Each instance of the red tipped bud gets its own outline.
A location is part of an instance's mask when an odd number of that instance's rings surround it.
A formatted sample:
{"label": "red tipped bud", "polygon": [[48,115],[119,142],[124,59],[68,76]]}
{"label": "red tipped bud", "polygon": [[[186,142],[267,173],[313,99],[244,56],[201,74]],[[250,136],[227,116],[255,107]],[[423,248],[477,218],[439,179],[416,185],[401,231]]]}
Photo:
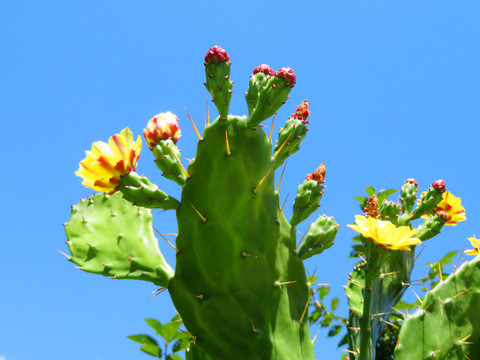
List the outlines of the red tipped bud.
{"label": "red tipped bud", "polygon": [[312,180],[316,181],[319,184],[324,183],[324,179],[326,175],[326,168],[323,162],[321,164],[313,174],[307,174],[306,178],[308,179],[306,180]]}
{"label": "red tipped bud", "polygon": [[274,72],[272,68],[266,64],[262,64],[254,68],[253,73],[254,74],[258,74],[256,73],[261,72],[267,75],[269,75],[273,76],[274,74]]}
{"label": "red tipped bud", "polygon": [[417,187],[418,187],[418,183],[415,179],[411,178],[408,178],[405,182],[405,183],[409,183],[415,185]]}
{"label": "red tipped bud", "polygon": [[378,203],[378,199],[376,195],[377,194],[372,194],[368,200],[365,209],[364,207],[364,212],[369,216],[373,217],[377,217],[379,215],[378,211],[379,207]]}
{"label": "red tipped bud", "polygon": [[444,193],[446,190],[446,185],[444,181],[442,180],[438,180],[432,183],[432,187],[434,188],[441,193]]}
{"label": "red tipped bud", "polygon": [[211,63],[220,63],[224,61],[226,61],[230,63],[229,61],[229,57],[226,51],[219,46],[216,45],[211,48],[210,48],[205,57],[205,65],[207,65]]}
{"label": "red tipped bud", "polygon": [[294,73],[293,69],[285,67],[284,67],[275,72],[275,76],[285,80],[287,86],[293,87],[296,83],[296,76]]}
{"label": "red tipped bud", "polygon": [[161,113],[153,117],[148,123],[146,128],[143,132],[143,135],[150,149],[153,150],[154,146],[161,140],[173,139],[172,140],[175,144],[179,138],[181,133],[179,128],[177,116],[170,112]]}
{"label": "red tipped bud", "polygon": [[434,213],[438,216],[441,217],[447,221],[449,217],[448,217],[447,213],[443,210],[438,210]]}
{"label": "red tipped bud", "polygon": [[301,121],[305,124],[308,124],[307,118],[308,118],[310,114],[309,107],[307,100],[304,100],[296,109],[296,113],[292,114],[291,117],[297,119]]}

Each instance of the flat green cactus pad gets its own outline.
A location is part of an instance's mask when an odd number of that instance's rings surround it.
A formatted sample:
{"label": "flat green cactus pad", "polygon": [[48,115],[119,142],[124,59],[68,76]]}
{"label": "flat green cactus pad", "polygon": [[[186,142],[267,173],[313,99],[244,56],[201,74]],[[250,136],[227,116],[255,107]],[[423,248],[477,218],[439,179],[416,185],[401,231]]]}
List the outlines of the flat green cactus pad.
{"label": "flat green cactus pad", "polygon": [[68,247],[72,256],[70,260],[79,266],[81,270],[119,279],[136,279],[149,281],[159,286],[166,286],[173,275],[173,271],[163,257],[158,246],[158,242],[153,233],[151,210],[144,208],[139,208],[122,198],[122,194],[118,192],[112,195],[100,194],[82,200],[76,205],[72,206],[70,221],[65,226]]}

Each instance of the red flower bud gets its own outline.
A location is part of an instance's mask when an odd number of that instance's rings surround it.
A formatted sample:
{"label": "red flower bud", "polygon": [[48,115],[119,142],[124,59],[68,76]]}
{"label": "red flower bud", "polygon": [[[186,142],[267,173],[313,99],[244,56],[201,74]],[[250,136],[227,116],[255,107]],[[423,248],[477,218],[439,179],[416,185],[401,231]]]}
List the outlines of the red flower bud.
{"label": "red flower bud", "polygon": [[217,45],[216,45],[211,48],[210,48],[205,57],[205,65],[207,65],[211,63],[220,63],[224,61],[226,61],[230,63],[229,61],[229,57],[226,51],[219,46]]}
{"label": "red flower bud", "polygon": [[305,124],[308,124],[307,118],[308,118],[310,114],[309,107],[307,100],[304,100],[296,109],[296,113],[292,114],[291,117],[297,119],[301,121]]}
{"label": "red flower bud", "polygon": [[444,181],[442,180],[438,180],[432,183],[432,187],[434,188],[441,193],[444,193],[446,190],[446,185]]}
{"label": "red flower bud", "polygon": [[415,185],[417,187],[418,187],[418,183],[415,179],[411,178],[408,178],[405,182],[405,183],[409,183]]}
{"label": "red flower bud", "polygon": [[253,73],[253,74],[257,74],[259,72],[263,72],[264,74],[273,76],[274,74],[274,72],[272,68],[266,64],[262,64],[254,68]]}
{"label": "red flower bud", "polygon": [[296,76],[294,73],[293,69],[285,67],[284,67],[275,72],[275,76],[276,76],[286,81],[286,85],[292,87],[296,84]]}
{"label": "red flower bud", "polygon": [[326,174],[326,168],[323,162],[316,170],[313,174],[307,174],[306,178],[308,179],[306,180],[313,180],[317,182],[319,184],[324,183],[324,179]]}

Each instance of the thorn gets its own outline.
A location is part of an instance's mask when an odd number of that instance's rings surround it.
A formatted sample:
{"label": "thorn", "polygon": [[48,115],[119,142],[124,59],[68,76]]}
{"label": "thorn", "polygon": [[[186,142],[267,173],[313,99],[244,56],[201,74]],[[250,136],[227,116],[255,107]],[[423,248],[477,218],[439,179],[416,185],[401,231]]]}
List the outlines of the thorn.
{"label": "thorn", "polygon": [[185,110],[191,122],[198,137],[201,142],[203,139],[200,135],[196,126],[194,122],[193,121],[193,120],[188,112],[187,108],[185,106]]}
{"label": "thorn", "polygon": [[364,263],[368,263],[367,262],[361,255],[357,254],[359,258],[361,258]]}
{"label": "thorn", "polygon": [[459,258],[457,262],[455,267],[455,271],[453,273],[454,275],[457,269],[461,258],[464,252],[465,246],[464,244],[464,248],[463,246],[462,250],[459,255]]}
{"label": "thorn", "polygon": [[466,354],[462,354],[469,360],[471,360]]}
{"label": "thorn", "polygon": [[387,315],[388,314],[392,314],[389,312],[384,312],[382,313],[372,314],[372,317],[379,316]]}
{"label": "thorn", "polygon": [[128,259],[131,261],[135,260],[132,258],[134,257],[129,256]]}
{"label": "thorn", "polygon": [[280,147],[275,153],[273,156],[274,160],[278,155],[279,153],[288,141],[290,137],[293,134],[291,133]]}
{"label": "thorn", "polygon": [[437,258],[438,269],[439,271],[440,281],[443,281],[441,268],[440,263],[438,257]]}
{"label": "thorn", "polygon": [[362,329],[358,327],[357,327],[347,327],[347,329],[355,331],[358,331]]}
{"label": "thorn", "polygon": [[253,320],[251,320],[251,324],[253,333],[256,333],[257,332],[257,328],[256,330]]}
{"label": "thorn", "polygon": [[57,251],[66,257],[70,260],[71,258],[71,256],[70,256],[58,249],[57,250]]}
{"label": "thorn", "polygon": [[114,276],[110,279],[114,279],[114,280],[118,278],[115,276]]}
{"label": "thorn", "polygon": [[360,351],[357,347],[356,351],[352,351],[347,349],[341,349],[344,351],[355,355],[359,355],[360,353]]}
{"label": "thorn", "polygon": [[229,145],[228,136],[227,130],[225,130],[226,145],[227,151],[226,153],[228,157],[229,155],[230,157],[231,153]]}
{"label": "thorn", "polygon": [[446,350],[444,349],[439,349],[441,350],[433,351],[432,353],[435,357],[435,353],[436,354],[440,352]]}
{"label": "thorn", "polygon": [[256,188],[253,189],[253,193],[257,193],[259,188],[261,185],[265,180],[271,171],[273,169],[269,169],[267,173],[260,181]]}
{"label": "thorn", "polygon": [[165,291],[168,287],[169,286],[165,286],[163,287],[158,289],[152,292],[153,293],[155,294],[150,298],[149,297],[149,301],[151,300]]}
{"label": "thorn", "polygon": [[289,284],[296,283],[296,281],[292,281],[282,282],[276,281],[275,284],[276,286],[280,286]]}
{"label": "thorn", "polygon": [[380,319],[380,320],[393,327],[397,329],[399,329],[399,327],[390,322],[387,321],[381,318]]}
{"label": "thorn", "polygon": [[285,170],[286,169],[287,161],[286,161],[283,169],[282,172],[277,188],[276,192],[278,193],[279,191],[280,186],[282,181]]}
{"label": "thorn", "polygon": [[192,207],[202,220],[202,222],[205,222],[203,223],[207,222],[207,218],[202,215],[195,207],[192,203],[190,203]]}
{"label": "thorn", "polygon": [[201,295],[196,295],[197,298],[201,300],[203,300],[204,296],[203,294],[199,294]]}
{"label": "thorn", "polygon": [[463,291],[456,295],[451,298],[451,300],[452,300],[457,297],[461,295],[462,295],[470,290],[471,289],[467,289]]}
{"label": "thorn", "polygon": [[308,232],[310,228],[313,224],[313,222],[312,222],[307,229],[303,235],[295,251],[298,252],[299,247],[300,247],[303,242],[304,239]]}
{"label": "thorn", "polygon": [[363,291],[364,287],[350,279],[347,281],[358,287],[362,289]]}
{"label": "thorn", "polygon": [[414,290],[412,289],[413,292],[417,298],[420,302],[422,305],[423,303],[423,302],[420,297],[416,294]]}
{"label": "thorn", "polygon": [[407,316],[407,314],[405,314],[399,310],[393,307],[390,307],[395,311],[396,311],[406,318]]}
{"label": "thorn", "polygon": [[400,272],[398,271],[394,271],[396,272],[393,272],[382,274],[381,275],[385,276],[397,274]]}
{"label": "thorn", "polygon": [[320,330],[318,330],[312,341],[312,343],[314,343],[318,335]]}
{"label": "thorn", "polygon": [[312,295],[313,297],[314,291],[315,290],[312,290],[305,306],[299,322],[302,323],[303,321],[303,319],[308,308],[308,306],[310,302]]}
{"label": "thorn", "polygon": [[473,334],[470,334],[468,335],[464,338],[460,340],[459,341],[460,344],[474,344],[471,342],[465,342],[465,340],[466,340]]}
{"label": "thorn", "polygon": [[83,271],[84,269],[84,267],[76,266],[74,267],[76,268]]}
{"label": "thorn", "polygon": [[288,198],[288,194],[289,195],[288,193],[283,204],[281,208],[277,218],[276,220],[278,223],[283,212],[284,207]]}
{"label": "thorn", "polygon": [[425,247],[423,247],[418,254],[415,259],[414,262],[415,263],[419,257],[422,252],[423,252],[424,248]]}
{"label": "thorn", "polygon": [[175,160],[180,166],[182,170],[188,179],[189,177],[190,179],[190,176],[185,169],[174,153],[172,149],[169,146],[168,148],[173,156]]}
{"label": "thorn", "polygon": [[[173,248],[176,252],[178,254],[180,250],[173,245],[169,240],[154,227],[153,227],[156,232]],[[169,235],[171,234],[166,234]]]}
{"label": "thorn", "polygon": [[273,117],[269,136],[269,141],[271,142],[273,130],[274,122],[276,113],[275,115],[274,113]]}

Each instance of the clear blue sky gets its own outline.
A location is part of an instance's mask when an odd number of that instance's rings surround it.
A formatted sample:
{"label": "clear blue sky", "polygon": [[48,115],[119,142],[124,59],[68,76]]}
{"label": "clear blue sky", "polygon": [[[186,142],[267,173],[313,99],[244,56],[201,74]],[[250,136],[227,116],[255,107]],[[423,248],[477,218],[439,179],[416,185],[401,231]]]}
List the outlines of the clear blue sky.
{"label": "clear blue sky", "polygon": [[[353,196],[363,195],[366,184],[381,188],[399,188],[406,178],[415,177],[424,191],[435,179],[444,178],[448,189],[461,198],[469,221],[445,229],[441,235],[426,243],[413,278],[425,273],[422,263],[434,261],[450,250],[462,248],[473,233],[480,235],[479,177],[480,89],[480,5],[478,1],[370,1],[356,2],[296,1],[241,1],[37,1],[7,0],[0,2],[0,136],[5,164],[0,183],[2,190],[0,253],[0,360],[114,360],[149,359],[125,335],[150,331],[142,319],[149,316],[165,321],[175,314],[167,293],[149,301],[153,287],[148,283],[114,280],[77,271],[56,249],[66,250],[62,223],[69,220],[70,205],[91,193],[73,173],[93,141],[106,139],[127,126],[139,135],[151,116],[169,110],[179,115],[182,137],[178,144],[185,158],[194,157],[197,138],[184,112],[185,105],[199,126],[205,116],[204,55],[216,43],[229,51],[235,90],[229,111],[236,114],[247,113],[243,95],[253,67],[264,62],[276,69],[285,66],[294,68],[298,81],[287,104],[277,113],[277,128],[304,98],[308,98],[312,111],[310,131],[299,152],[290,158],[281,190],[282,200],[289,193],[292,200],[299,183],[323,161],[327,167],[327,187],[319,212],[334,216],[341,226],[334,248],[305,264],[320,277],[319,281],[332,284],[332,292],[341,298],[343,315],[347,312],[342,288],[352,264],[347,257],[353,232],[346,227],[360,210]],[[168,192],[179,194],[176,186],[161,177],[145,144],[137,169]],[[318,359],[339,359],[341,351],[321,333],[315,344]],[[174,213],[155,214],[155,226],[163,232],[176,232]],[[175,253],[162,242],[161,248],[172,265]]]}

